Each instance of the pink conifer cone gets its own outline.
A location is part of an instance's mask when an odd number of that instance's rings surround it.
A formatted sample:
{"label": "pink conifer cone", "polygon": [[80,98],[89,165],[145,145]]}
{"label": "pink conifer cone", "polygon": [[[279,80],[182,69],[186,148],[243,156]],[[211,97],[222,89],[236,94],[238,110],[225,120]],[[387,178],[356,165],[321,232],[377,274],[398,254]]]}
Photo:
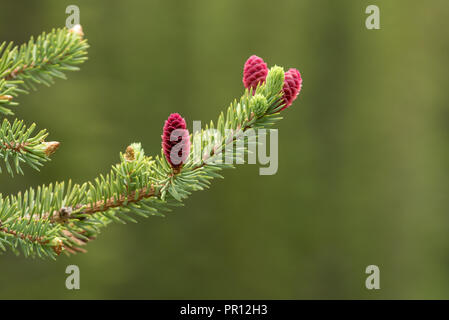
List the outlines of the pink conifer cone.
{"label": "pink conifer cone", "polygon": [[265,82],[266,77],[268,73],[268,69],[266,64],[263,59],[255,55],[251,55],[245,63],[243,73],[243,81],[245,88],[251,89],[255,90],[258,84]]}
{"label": "pink conifer cone", "polygon": [[297,97],[301,90],[302,84],[302,80],[300,72],[297,69],[291,68],[285,74],[283,90],[283,101],[284,105],[280,111],[281,111],[289,107]]}
{"label": "pink conifer cone", "polygon": [[162,146],[164,154],[167,160],[174,169],[179,169],[186,160],[189,155],[190,149],[190,139],[189,132],[186,128],[186,123],[184,119],[177,113],[172,113],[169,117],[165,122],[163,129],[162,142]]}

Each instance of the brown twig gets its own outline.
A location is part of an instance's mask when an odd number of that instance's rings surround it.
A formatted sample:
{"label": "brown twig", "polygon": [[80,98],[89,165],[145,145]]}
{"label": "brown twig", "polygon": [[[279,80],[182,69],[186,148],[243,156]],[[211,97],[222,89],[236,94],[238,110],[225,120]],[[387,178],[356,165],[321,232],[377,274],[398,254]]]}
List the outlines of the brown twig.
{"label": "brown twig", "polygon": [[32,242],[36,242],[44,245],[49,243],[49,240],[45,240],[45,237],[40,236],[34,236],[24,234],[13,230],[9,230],[7,227],[3,226],[2,221],[0,221],[0,231],[2,231],[4,233],[12,235],[12,236],[17,237],[22,239],[26,239]]}
{"label": "brown twig", "polygon": [[1,142],[0,145],[1,147],[2,145],[5,149],[9,149],[18,152],[22,151],[27,145],[28,147],[28,143],[25,142],[21,143],[17,143],[15,142],[11,143]]}
{"label": "brown twig", "polygon": [[11,80],[15,79],[18,75],[28,70],[28,69],[32,69],[35,65],[33,61],[30,65],[28,65],[26,64],[20,67],[18,67],[6,74],[7,75],[2,78],[6,80]]}
{"label": "brown twig", "polygon": [[[72,212],[81,209],[77,214],[82,214],[92,215],[99,212],[104,212],[110,209],[122,206],[125,202],[130,203],[134,203],[146,198],[150,197],[155,196],[155,190],[153,186],[147,188],[146,187],[138,191],[137,199],[136,196],[136,191],[131,192],[129,195],[121,195],[118,199],[115,197],[110,198],[105,201],[101,200],[96,202],[92,204],[86,204],[84,205],[80,204],[74,207],[64,207],[57,211],[54,211],[51,215],[48,213],[43,214],[40,218],[36,216],[36,218],[41,219],[49,219],[53,223],[65,223],[72,219],[73,219]],[[27,218],[30,219],[29,215]]]}

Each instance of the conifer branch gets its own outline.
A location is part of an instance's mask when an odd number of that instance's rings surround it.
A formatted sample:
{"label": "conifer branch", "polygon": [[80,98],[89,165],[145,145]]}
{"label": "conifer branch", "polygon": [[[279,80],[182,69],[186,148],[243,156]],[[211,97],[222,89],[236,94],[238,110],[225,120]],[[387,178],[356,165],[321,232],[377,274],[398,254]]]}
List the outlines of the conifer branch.
{"label": "conifer branch", "polygon": [[88,46],[87,41],[82,39],[83,33],[79,26],[69,30],[65,28],[53,30],[48,34],[44,32],[35,39],[32,37],[29,42],[20,46],[14,46],[11,41],[7,46],[5,42],[0,45],[0,58],[1,62],[0,67],[0,96],[8,95],[14,96],[21,92],[26,92],[31,89],[36,90],[36,84],[43,84],[49,86],[54,82],[54,78],[66,79],[64,71],[75,71],[80,69],[76,66],[82,63],[87,59],[86,55]]}
{"label": "conifer branch", "polygon": [[[220,171],[226,168],[232,168],[238,160],[243,160],[248,151],[248,146],[257,142],[248,138],[246,147],[239,146],[249,129],[268,128],[281,119],[279,112],[289,106],[299,93],[301,86],[300,75],[275,66],[268,71],[265,63],[260,58],[253,56],[246,63],[244,73],[245,92],[239,100],[235,100],[227,109],[226,116],[222,111],[216,123],[212,122],[200,131],[189,134],[184,119],[177,114],[172,114],[164,125],[163,138],[161,154],[155,157],[146,156],[140,143],[134,143],[127,147],[125,152],[120,154],[120,162],[112,166],[110,172],[86,183],[76,184],[60,182],[29,189],[23,193],[3,197],[0,193],[0,248],[5,250],[9,247],[18,254],[20,248],[25,255],[54,258],[61,253],[72,254],[85,251],[84,246],[96,238],[102,228],[112,222],[137,222],[136,216],[147,217],[153,215],[164,216],[174,206],[179,206],[192,192],[207,189],[214,178],[222,178]],[[10,91],[13,86],[18,90],[18,83],[7,82],[19,79],[26,89],[35,80],[50,79],[39,72],[56,77],[60,68],[71,69],[72,65],[85,60],[84,51],[87,45],[80,32],[54,31],[51,36],[43,34],[35,43],[31,41],[24,49],[17,50],[6,48],[0,61],[0,77],[5,89],[0,95],[13,95],[20,91]],[[0,132],[0,156],[9,160],[13,155],[16,171],[21,161],[37,167],[59,146],[45,141],[45,130],[31,138],[33,126],[28,129],[17,119],[12,125],[5,119]],[[30,60],[29,49],[49,57]],[[44,43],[62,44],[63,49],[49,48]],[[173,133],[180,129],[182,133],[173,141]],[[8,171],[13,171],[6,159]],[[173,158],[172,155],[180,155],[179,159]],[[284,75],[290,77],[284,82]]]}
{"label": "conifer branch", "polygon": [[[7,46],[4,41],[0,46],[0,114],[9,115],[14,114],[9,107],[17,105],[15,98],[21,93],[28,93],[29,89],[36,89],[36,84],[42,83],[48,86],[54,82],[54,78],[66,79],[64,72],[78,70],[77,65],[85,61],[88,45],[86,40],[82,39],[82,31],[79,26],[72,29],[54,29],[49,33],[42,33],[35,41],[32,37],[29,42],[20,46],[15,46],[11,41]],[[37,170],[46,162],[50,160],[49,156],[56,151],[59,146],[59,142],[45,142],[47,134],[45,129],[32,136],[36,126],[34,123],[28,129],[22,121],[15,119],[12,124],[5,118],[0,128],[0,158],[4,161],[7,172],[11,175],[15,173],[24,174],[20,164],[24,163]]]}
{"label": "conifer branch", "polygon": [[[23,121],[15,120],[12,124],[5,118],[0,128],[0,159],[3,159],[7,170],[9,174],[14,175],[13,166],[15,169],[16,173],[24,174],[20,163],[26,163],[31,167],[39,171],[39,167],[43,165],[43,163],[50,160],[49,156],[55,152],[59,146],[59,142],[45,142],[45,139],[48,135],[45,129],[32,136],[36,126],[34,123],[28,128],[24,125]],[[1,166],[0,168],[0,174],[2,171]]]}

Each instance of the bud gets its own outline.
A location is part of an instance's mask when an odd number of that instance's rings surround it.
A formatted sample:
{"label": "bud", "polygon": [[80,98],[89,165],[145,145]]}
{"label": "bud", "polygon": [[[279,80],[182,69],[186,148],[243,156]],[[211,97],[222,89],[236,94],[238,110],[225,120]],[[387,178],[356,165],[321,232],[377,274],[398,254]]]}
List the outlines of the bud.
{"label": "bud", "polygon": [[0,95],[0,100],[3,100],[10,101],[14,98],[10,95]]}
{"label": "bud", "polygon": [[126,148],[125,153],[123,156],[123,157],[126,161],[130,161],[139,160],[143,159],[145,155],[144,156],[144,151],[141,145],[141,143],[132,143]]}
{"label": "bud", "polygon": [[135,153],[134,149],[131,145],[126,148],[125,156],[124,154],[124,156],[127,161],[131,161],[135,160]]}
{"label": "bud", "polygon": [[257,117],[259,117],[263,115],[267,111],[268,105],[266,98],[263,95],[259,94],[255,94],[253,98],[250,101],[250,107],[251,109]]}
{"label": "bud", "polygon": [[185,161],[189,155],[190,151],[190,139],[189,132],[186,128],[186,123],[184,119],[178,113],[174,113],[169,116],[168,120],[166,120],[163,129],[162,141],[162,145],[163,151],[167,161],[172,167],[176,171],[178,171]]}
{"label": "bud", "polygon": [[244,67],[243,76],[243,81],[245,88],[256,90],[258,84],[264,83],[268,72],[267,66],[263,59],[255,55],[251,55],[245,63]]}
{"label": "bud", "polygon": [[60,143],[56,141],[53,141],[49,142],[45,142],[41,143],[43,144],[45,148],[44,151],[47,156],[49,156],[55,152],[59,147]]}
{"label": "bud", "polygon": [[284,110],[291,105],[298,95],[301,90],[302,84],[302,80],[300,72],[296,69],[292,68],[285,73],[285,79],[283,89],[283,101],[284,105],[280,111]]}
{"label": "bud", "polygon": [[74,25],[71,29],[70,27],[69,32],[79,35],[82,38],[84,35],[82,27],[80,24],[78,24]]}
{"label": "bud", "polygon": [[284,83],[284,69],[281,67],[275,65],[275,66],[270,69],[267,76],[266,81],[266,86],[267,94],[268,96],[273,95],[280,93],[283,87]]}
{"label": "bud", "polygon": [[61,238],[57,237],[54,237],[49,243],[49,244],[53,249],[57,255],[60,255],[63,249],[63,242]]}

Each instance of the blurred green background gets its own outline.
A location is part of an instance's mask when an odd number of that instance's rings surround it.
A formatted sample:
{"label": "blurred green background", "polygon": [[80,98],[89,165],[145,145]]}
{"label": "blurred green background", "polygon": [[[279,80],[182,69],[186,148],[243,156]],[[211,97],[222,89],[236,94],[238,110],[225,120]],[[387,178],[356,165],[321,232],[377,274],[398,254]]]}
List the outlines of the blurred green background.
{"label": "blurred green background", "polygon": [[[6,195],[38,184],[71,179],[78,183],[92,179],[118,161],[118,155],[130,142],[141,141],[148,155],[160,152],[160,135],[164,121],[171,112],[179,112],[189,121],[215,119],[231,100],[242,95],[242,63],[252,54],[260,55],[271,65],[299,68],[304,78],[303,92],[279,124],[279,170],[275,176],[259,176],[257,165],[247,165],[225,172],[225,180],[216,180],[210,190],[193,194],[186,205],[165,218],[152,217],[135,225],[111,225],[88,248],[88,253],[70,257],[61,256],[56,262],[27,259],[9,252],[0,256],[0,298],[86,298],[165,299],[261,298],[265,299],[354,298],[449,298],[449,72],[449,4],[446,0],[418,1],[293,0],[289,1],[78,1],[72,0],[2,1],[0,9],[0,39],[22,43],[32,35],[66,24],[66,7],[74,3],[81,9],[81,22],[90,44],[89,59],[80,72],[68,74],[69,79],[21,98],[15,115],[50,131],[50,139],[63,142],[59,150],[39,174],[28,168],[25,176],[12,179],[4,174],[0,176],[0,191]],[[81,290],[71,292],[65,288],[65,267],[71,263],[81,267]],[[365,29],[365,8],[372,3],[380,6],[381,30]],[[380,266],[380,291],[365,289],[365,267],[372,264]]]}

